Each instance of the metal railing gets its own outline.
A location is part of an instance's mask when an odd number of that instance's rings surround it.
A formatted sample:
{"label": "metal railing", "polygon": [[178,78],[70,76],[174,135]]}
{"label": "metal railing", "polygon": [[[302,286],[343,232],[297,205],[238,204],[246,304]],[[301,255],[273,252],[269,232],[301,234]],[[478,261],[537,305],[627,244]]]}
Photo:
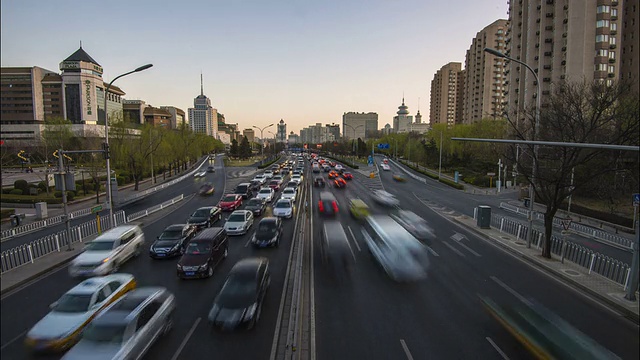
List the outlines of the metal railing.
{"label": "metal railing", "polygon": [[[49,254],[62,251],[71,244],[78,243],[82,243],[84,239],[98,234],[98,223],[96,218],[92,220],[70,228],[69,234],[66,230],[55,233],[16,247],[7,250],[0,253],[0,274],[27,264],[33,263],[38,259]],[[114,213],[115,223],[115,227],[154,213],[174,204],[184,199],[182,193],[180,196],[140,212],[127,216],[124,211],[119,211]],[[108,214],[100,217],[100,227],[103,232],[114,227]]]}
{"label": "metal railing", "polygon": [[[28,233],[40,230],[46,227],[62,223],[64,220],[64,215],[59,215],[49,218],[37,221],[5,230],[0,233],[0,237],[4,240],[18,236],[24,235]],[[91,214],[91,208],[86,208],[69,213],[69,219],[74,219]]]}

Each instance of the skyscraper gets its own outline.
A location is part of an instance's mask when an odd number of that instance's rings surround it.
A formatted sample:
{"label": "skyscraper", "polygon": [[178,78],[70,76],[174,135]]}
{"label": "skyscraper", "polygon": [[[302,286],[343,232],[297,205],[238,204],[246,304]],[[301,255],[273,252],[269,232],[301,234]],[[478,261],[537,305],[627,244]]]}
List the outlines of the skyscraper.
{"label": "skyscraper", "polygon": [[202,73],[201,75],[201,94],[194,99],[194,108],[189,108],[188,111],[189,124],[194,132],[199,133],[203,133],[209,136],[211,136],[217,139],[218,131],[218,119],[217,110],[212,107],[210,99],[203,94],[203,84]]}
{"label": "skyscraper", "polygon": [[431,125],[441,123],[452,125],[461,122],[462,115],[460,106],[462,97],[461,78],[461,68],[462,64],[459,62],[450,62],[437,71],[431,83],[430,106],[429,121]]}

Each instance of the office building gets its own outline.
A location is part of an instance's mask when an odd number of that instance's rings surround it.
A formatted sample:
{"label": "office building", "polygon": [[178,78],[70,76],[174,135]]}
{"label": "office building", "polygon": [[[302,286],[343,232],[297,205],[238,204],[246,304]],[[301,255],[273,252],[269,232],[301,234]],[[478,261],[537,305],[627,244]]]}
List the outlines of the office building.
{"label": "office building", "polygon": [[171,114],[166,110],[160,108],[156,108],[151,106],[149,106],[144,109],[144,123],[149,124],[155,127],[160,127],[168,129],[172,128],[171,127]]}
{"label": "office building", "polygon": [[392,133],[393,133],[393,129],[389,123],[387,123],[381,130],[382,135],[388,135]]}
{"label": "office building", "polygon": [[[332,142],[336,140],[335,133],[330,126],[323,126],[320,122],[303,129],[300,132],[300,137],[299,142],[306,144],[321,144],[327,142]],[[312,146],[309,148],[316,148],[316,146]]]}
{"label": "office building", "polygon": [[465,64],[465,79],[462,94],[458,94],[463,100],[462,122],[469,124],[488,118],[493,119],[502,118],[504,113],[503,104],[505,100],[505,90],[504,83],[506,76],[506,60],[484,52],[484,48],[491,48],[506,53],[506,37],[508,22],[504,19],[500,19],[487,26],[476,34],[472,41],[470,48],[466,51]]}
{"label": "office building", "polygon": [[217,110],[212,107],[210,99],[203,94],[203,85],[202,74],[201,76],[201,94],[194,99],[194,107],[188,109],[188,120],[192,130],[197,133],[203,133],[218,139],[218,119]]}
{"label": "office building", "polygon": [[338,124],[327,124],[326,127],[327,128],[326,131],[330,134],[331,134],[334,139],[336,140],[340,139],[340,128]]}
{"label": "office building", "polygon": [[[0,86],[2,98],[0,106],[2,124],[29,124],[38,123],[54,117],[64,118],[64,99],[61,87],[62,79],[56,72],[35,66],[33,67],[4,67],[0,69]],[[45,102],[47,106],[45,111]]]}
{"label": "office building", "polygon": [[170,121],[172,129],[177,129],[183,126],[188,126],[188,119],[186,118],[184,110],[177,108],[173,106],[160,106],[160,108],[170,113],[171,117]]}
{"label": "office building", "polygon": [[255,133],[254,129],[250,128],[243,130],[243,136],[247,139],[249,143],[255,142]]}
{"label": "office building", "polygon": [[431,125],[436,124],[447,124],[450,126],[461,122],[462,116],[461,101],[463,94],[463,90],[461,86],[461,81],[462,64],[459,62],[450,62],[439,69],[434,76],[431,82],[430,105],[429,121]]}
{"label": "office building", "polygon": [[133,124],[144,124],[145,122],[144,112],[146,108],[150,106],[145,101],[141,100],[133,100],[123,99],[122,103],[123,107],[123,118],[125,122]]}
{"label": "office building", "polygon": [[393,119],[393,132],[398,133],[404,133],[409,132],[409,126],[413,121],[413,116],[409,115],[408,107],[405,104],[404,97],[402,103],[398,108],[397,115]]}
{"label": "office building", "polygon": [[[620,60],[620,80],[625,81],[630,81],[634,92],[639,93],[640,78],[639,74],[640,64],[640,60],[639,56],[640,52],[639,44],[640,34],[638,30],[640,24],[638,14],[640,11],[638,0],[632,1],[626,0],[622,5],[621,37]],[[612,26],[611,31],[615,31]]]}
{"label": "office building", "polygon": [[287,139],[286,124],[283,120],[282,118],[277,125],[276,141],[279,143],[285,143]]}
{"label": "office building", "polygon": [[295,134],[293,131],[291,131],[288,137],[288,142],[290,145],[299,144],[301,143],[300,136]]}
{"label": "office building", "polygon": [[343,114],[342,125],[342,137],[346,139],[355,139],[359,138],[365,140],[372,135],[377,133],[378,127],[378,114],[374,112],[365,113],[353,112],[348,112]]}

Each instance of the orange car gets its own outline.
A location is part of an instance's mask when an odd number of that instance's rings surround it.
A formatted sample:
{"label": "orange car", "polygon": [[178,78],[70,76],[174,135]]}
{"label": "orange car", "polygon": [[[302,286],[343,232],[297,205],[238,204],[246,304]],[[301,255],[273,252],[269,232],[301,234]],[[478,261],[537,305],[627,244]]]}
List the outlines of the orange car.
{"label": "orange car", "polygon": [[336,178],[340,175],[337,172],[332,170],[328,174],[328,178],[331,179]]}
{"label": "orange car", "polygon": [[338,188],[342,188],[346,187],[347,183],[345,179],[341,178],[336,178],[334,181],[334,186]]}

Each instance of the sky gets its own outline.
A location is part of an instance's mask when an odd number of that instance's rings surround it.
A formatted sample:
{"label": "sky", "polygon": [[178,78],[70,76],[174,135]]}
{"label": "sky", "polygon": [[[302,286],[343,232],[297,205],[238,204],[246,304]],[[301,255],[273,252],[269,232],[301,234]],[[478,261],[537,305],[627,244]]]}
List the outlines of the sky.
{"label": "sky", "polygon": [[201,0],[186,1],[143,0],[80,1],[0,0],[0,66],[38,66],[59,73],[59,63],[78,49],[79,45],[103,67],[105,81],[150,62],[153,68],[117,80],[116,85],[126,92],[125,98],[142,100],[153,106],[172,105],[187,111],[200,91],[200,73],[204,79],[204,92],[228,123],[238,123],[240,128],[261,127],[284,120],[288,131],[298,133],[302,128],[318,123],[341,123],[344,112],[377,112],[379,128],[391,123],[403,96],[412,116],[420,108],[424,121],[428,120],[430,83],[437,70],[448,62],[464,62],[465,54],[477,32],[499,18],[507,19],[507,0],[455,0],[439,1],[417,0]]}

